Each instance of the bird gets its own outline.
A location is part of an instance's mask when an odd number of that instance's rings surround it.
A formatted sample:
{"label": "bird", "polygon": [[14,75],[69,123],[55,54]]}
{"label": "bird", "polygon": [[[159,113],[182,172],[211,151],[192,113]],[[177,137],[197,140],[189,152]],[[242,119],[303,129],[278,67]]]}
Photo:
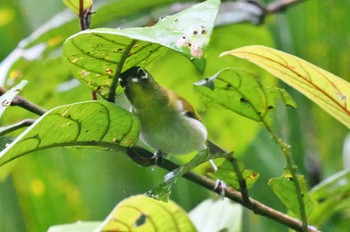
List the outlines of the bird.
{"label": "bird", "polygon": [[202,122],[198,114],[190,103],[182,97],[174,92],[160,85],[145,68],[134,66],[121,74],[120,84],[124,89],[124,93],[131,104],[132,110],[140,120],[141,128],[140,139],[149,147],[155,151],[163,154],[178,155],[187,154],[194,151],[200,151],[207,148],[207,138],[208,134],[205,126]]}

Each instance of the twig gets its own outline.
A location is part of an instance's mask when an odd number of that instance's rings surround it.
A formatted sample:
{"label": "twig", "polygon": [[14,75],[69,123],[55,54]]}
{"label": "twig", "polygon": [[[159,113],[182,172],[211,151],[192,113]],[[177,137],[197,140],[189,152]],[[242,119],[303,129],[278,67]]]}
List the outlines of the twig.
{"label": "twig", "polygon": [[268,4],[265,9],[269,13],[275,13],[280,12],[285,10],[292,5],[303,2],[306,0],[277,0],[273,2]]}
{"label": "twig", "polygon": [[132,40],[128,46],[126,47],[125,51],[118,64],[116,68],[116,72],[113,78],[113,80],[112,84],[110,88],[108,99],[109,102],[115,102],[115,97],[117,85],[122,71],[123,66],[125,62],[129,55],[129,53],[134,46],[136,44],[137,40]]}
{"label": "twig", "polygon": [[84,2],[83,0],[79,0],[79,16],[80,28],[82,31],[90,28],[91,16],[93,14],[92,10],[92,6],[88,7],[85,11],[84,8]]}
{"label": "twig", "polygon": [[[16,96],[11,103],[11,106],[18,106],[23,108],[31,112],[41,116],[42,115],[43,115],[47,110],[25,99],[19,96]],[[0,96],[7,92],[4,88],[0,87]]]}
{"label": "twig", "polygon": [[244,178],[240,169],[237,162],[237,159],[230,155],[226,156],[226,159],[231,162],[233,169],[235,172],[237,176],[240,188],[240,193],[241,191],[243,202],[244,200],[245,205],[250,205],[252,204],[249,197],[246,181]]}
{"label": "twig", "polygon": [[[225,197],[226,197],[250,209],[255,213],[264,216],[282,224],[292,229],[299,231],[303,231],[303,223],[300,221],[265,205],[258,201],[252,198],[249,198],[249,201],[244,200],[241,192],[229,187],[225,191]],[[139,147],[130,148],[127,152],[128,156],[141,166],[147,167],[155,164],[153,158],[153,153]],[[214,181],[204,176],[201,176],[192,172],[189,172],[182,175],[187,179],[211,191],[213,191],[219,194],[222,192],[221,186],[217,187],[216,186]],[[176,164],[168,160],[164,159],[163,161],[156,164],[158,166],[165,170],[172,171],[180,167]],[[308,226],[306,231],[311,232],[316,232],[319,230],[312,226]]]}
{"label": "twig", "polygon": [[33,119],[26,119],[11,125],[3,127],[0,127],[0,136],[4,135],[11,132],[24,127],[27,127],[33,124],[36,121]]}

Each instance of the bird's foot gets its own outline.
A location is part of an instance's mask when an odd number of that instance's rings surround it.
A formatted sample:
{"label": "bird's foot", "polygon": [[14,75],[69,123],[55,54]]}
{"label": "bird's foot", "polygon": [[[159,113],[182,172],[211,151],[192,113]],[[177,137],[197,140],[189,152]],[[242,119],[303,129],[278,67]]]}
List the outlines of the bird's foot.
{"label": "bird's foot", "polygon": [[222,198],[225,197],[225,194],[227,186],[225,182],[221,180],[217,179],[215,183],[214,190],[214,191],[217,190],[219,191],[219,194]]}

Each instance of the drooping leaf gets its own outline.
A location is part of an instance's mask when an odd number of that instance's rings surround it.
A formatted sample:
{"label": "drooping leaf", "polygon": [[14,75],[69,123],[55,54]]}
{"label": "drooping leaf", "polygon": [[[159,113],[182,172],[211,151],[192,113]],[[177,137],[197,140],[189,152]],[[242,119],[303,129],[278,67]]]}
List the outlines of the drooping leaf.
{"label": "drooping leaf", "polygon": [[58,225],[53,226],[48,229],[48,232],[81,232],[94,231],[99,225],[100,227],[101,222],[86,222],[78,221],[78,222],[70,224]]}
{"label": "drooping leaf", "polygon": [[310,194],[311,198],[317,202],[312,213],[309,218],[310,223],[317,225],[321,225],[327,221],[330,217],[336,213],[349,208],[350,206],[349,191],[350,193],[350,170],[344,170],[331,176],[321,182],[310,190]]}
{"label": "drooping leaf", "polygon": [[11,103],[13,100],[17,95],[23,88],[28,82],[25,79],[18,84],[12,88],[0,97],[0,118],[6,109]]}
{"label": "drooping leaf", "polygon": [[59,146],[95,146],[106,147],[116,149],[121,149],[133,146],[138,141],[139,127],[139,120],[131,113],[119,107],[114,104],[102,101],[89,101],[57,107],[49,111],[41,117],[10,144],[0,153],[0,166],[16,158],[34,151]]}
{"label": "drooping leaf", "polygon": [[186,213],[186,212],[173,202],[171,201],[167,202],[167,203],[155,200],[151,198],[141,195],[137,195],[126,199],[119,203],[110,214],[103,223],[96,231],[144,231],[151,232],[156,231],[179,232],[194,232],[196,230]]}
{"label": "drooping leaf", "polygon": [[271,123],[271,111],[274,109],[277,99],[281,99],[286,105],[295,107],[295,104],[291,97],[287,94],[285,90],[278,88],[269,88],[262,86],[255,76],[246,72],[232,69],[224,69],[210,78],[195,83],[194,88],[196,92],[200,95],[202,101],[208,106],[212,106],[227,109],[246,117],[259,122],[264,121]]}
{"label": "drooping leaf", "polygon": [[147,192],[146,195],[152,198],[163,201],[167,202],[170,198],[173,188],[176,183],[177,180],[186,173],[190,171],[196,167],[212,159],[219,158],[221,154],[211,154],[208,149],[206,149],[202,151],[199,151],[195,157],[187,163],[174,170],[170,172],[164,176],[164,180],[161,184]]}
{"label": "drooping leaf", "polygon": [[[232,187],[236,189],[240,189],[239,180],[236,173],[233,169],[231,162],[225,159],[224,163],[219,166],[218,165],[218,170],[212,174],[215,178],[224,181],[227,185]],[[260,174],[254,171],[247,169],[243,169],[243,167],[241,173],[246,183],[246,185],[247,189],[251,188],[253,185],[258,179],[260,175]]]}
{"label": "drooping leaf", "polygon": [[[70,36],[79,31],[79,21],[74,13],[67,9],[53,16],[53,17],[27,37],[20,41],[17,46],[0,64],[0,86],[6,86],[6,88],[10,88],[17,84],[24,78],[29,81],[27,89],[41,89],[34,94],[31,92],[26,92],[21,96],[28,97],[32,102],[40,103],[43,107],[50,108],[68,102],[71,97],[66,95],[76,96],[76,101],[81,101],[87,98],[81,94],[85,87],[75,88],[79,85],[79,81],[72,77],[71,73],[63,63],[62,58],[62,47],[65,40]],[[154,0],[150,1],[144,0],[121,0],[117,1],[97,1],[94,7],[95,14],[92,15],[91,28],[102,27],[108,25],[123,26],[128,21],[147,16],[154,13],[153,10],[159,7],[185,0]],[[15,117],[21,118],[21,111]],[[9,28],[9,32],[14,31]],[[143,23],[149,23],[148,21]]]}
{"label": "drooping leaf", "polygon": [[[284,174],[282,177],[274,178],[269,180],[268,184],[272,189],[273,191],[283,203],[295,216],[300,218],[300,210],[296,192],[295,185],[293,179],[290,174]],[[308,193],[305,179],[301,174],[297,176],[300,186],[301,193],[305,207],[306,216],[310,215],[313,209],[313,202],[310,197]]]}
{"label": "drooping leaf", "polygon": [[[69,8],[76,14],[79,15],[80,13],[80,7],[82,11],[84,11],[88,8],[93,4],[93,0],[63,0],[64,4]],[[82,6],[80,6],[80,2],[82,2]]]}
{"label": "drooping leaf", "polygon": [[208,199],[201,203],[189,212],[189,216],[193,223],[196,227],[198,231],[203,232],[221,231],[230,232],[237,232],[242,231],[242,226],[243,206],[234,203],[227,198],[215,200],[213,199]]}
{"label": "drooping leaf", "polygon": [[179,52],[191,60],[198,69],[203,71],[205,67],[205,54],[218,10],[220,0],[210,0],[195,5],[190,8],[171,16],[167,16],[152,27],[117,29],[101,29],[89,30],[78,33],[68,38],[63,47],[64,59],[73,73],[73,75],[90,88],[99,92],[102,96],[106,96],[113,82],[113,78],[117,77],[124,70],[137,65],[145,66],[161,56],[165,47],[172,49]]}
{"label": "drooping leaf", "polygon": [[292,55],[270,48],[263,46],[248,46],[222,53],[221,56],[227,55],[231,55],[246,59],[256,64],[280,79],[302,93],[318,105],[324,110],[350,129],[350,111],[349,107],[350,101],[350,83],[306,61]]}

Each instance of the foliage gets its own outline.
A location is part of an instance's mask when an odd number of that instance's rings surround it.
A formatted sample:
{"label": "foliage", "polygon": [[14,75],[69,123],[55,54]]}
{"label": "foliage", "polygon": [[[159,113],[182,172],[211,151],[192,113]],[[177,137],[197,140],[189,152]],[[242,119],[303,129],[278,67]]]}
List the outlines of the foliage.
{"label": "foliage", "polygon": [[[348,225],[339,215],[345,217],[348,209],[349,172],[339,171],[341,136],[347,132],[318,109],[287,87],[287,91],[275,85],[276,81],[258,68],[238,59],[233,60],[225,55],[247,59],[261,67],[303,94],[344,125],[349,127],[348,102],[349,83],[342,79],[302,59],[272,48],[272,37],[280,50],[289,51],[278,37],[278,30],[268,30],[267,26],[233,25],[241,21],[262,23],[265,16],[279,10],[273,3],[267,7],[250,2],[241,3],[241,10],[232,10],[228,19],[225,10],[236,7],[235,2],[223,2],[211,0],[192,5],[172,0],[136,1],[104,1],[100,2],[64,0],[64,4],[72,11],[64,10],[21,42],[0,64],[1,102],[1,129],[0,176],[3,180],[0,187],[0,214],[4,220],[0,224],[1,231],[53,231],[89,230],[104,231],[124,225],[142,230],[151,226],[155,230],[167,230],[194,231],[210,221],[209,229],[230,231],[266,229],[281,231],[288,229],[315,231],[311,224],[321,229],[331,228],[341,231]],[[193,88],[205,108],[201,113],[211,138],[218,144],[236,152],[227,152],[216,146],[183,158],[171,157],[156,165],[170,171],[166,176],[158,169],[139,168],[126,158],[126,154],[138,164],[145,166],[152,164],[152,154],[137,143],[140,127],[137,117],[123,108],[128,107],[121,94],[123,90],[119,85],[119,76],[127,69],[136,65],[146,67],[159,82],[181,93],[199,109],[199,103],[189,88],[194,81]],[[207,200],[191,212],[189,218],[183,209],[173,203],[165,203],[143,196],[129,197],[146,191],[149,196],[167,201],[170,197],[188,211],[209,195],[203,188],[223,193],[226,197],[241,204],[219,204]],[[303,10],[314,9],[316,3],[308,2],[294,6],[286,5],[289,11],[280,16],[268,16],[267,24],[274,26],[285,20],[296,26],[304,20],[293,17]],[[17,5],[11,1],[0,4],[0,16],[9,20],[0,22],[10,27],[11,15],[21,15]],[[310,148],[322,154],[323,164],[314,163],[313,169],[308,169],[302,159],[309,157]],[[325,131],[329,137],[332,131],[338,132],[338,149],[333,149],[335,145],[322,141]],[[310,190],[313,176],[320,178],[321,167],[329,177]],[[296,37],[296,49],[312,51],[318,50]],[[279,223],[273,224],[262,216],[242,215],[242,206]],[[221,164],[213,174],[206,162],[212,159]],[[182,175],[203,187],[195,189],[181,180]],[[24,36],[0,33],[3,41],[10,41],[11,35],[17,41]],[[106,219],[107,214],[116,203],[127,197],[125,201],[120,202]],[[314,128],[320,117],[324,117],[328,120]],[[70,223],[79,219],[85,222],[58,226],[53,225]],[[298,27],[282,28],[296,34]],[[98,100],[88,101],[91,90]],[[319,60],[306,55],[306,59],[320,64]],[[27,18],[34,21],[35,16],[31,11]],[[226,220],[221,221],[220,212],[225,212]],[[11,102],[25,111],[8,106]],[[211,210],[211,220],[203,220]],[[178,2],[177,11],[170,3]],[[341,65],[329,69],[343,70]],[[258,222],[256,227],[249,222],[254,220]],[[78,32],[78,20],[83,31]],[[333,61],[337,55],[332,49]],[[298,122],[306,126],[297,128]],[[317,41],[321,37],[310,37]]]}

